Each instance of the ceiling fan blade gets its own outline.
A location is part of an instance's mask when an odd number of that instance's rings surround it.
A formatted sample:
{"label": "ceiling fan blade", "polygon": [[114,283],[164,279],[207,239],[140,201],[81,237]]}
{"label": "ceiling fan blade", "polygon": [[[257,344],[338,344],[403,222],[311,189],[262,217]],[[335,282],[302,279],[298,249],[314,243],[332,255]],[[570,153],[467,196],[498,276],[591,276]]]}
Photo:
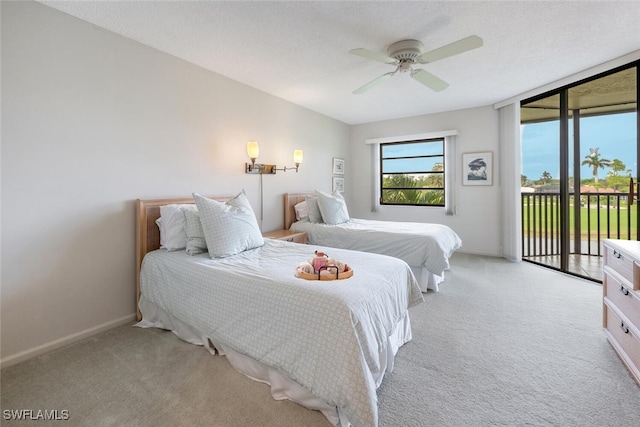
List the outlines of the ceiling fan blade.
{"label": "ceiling fan blade", "polygon": [[411,77],[418,81],[424,85],[437,92],[446,89],[449,85],[449,84],[432,74],[422,69],[418,69],[411,72]]}
{"label": "ceiling fan blade", "polygon": [[362,48],[357,48],[349,51],[349,53],[355,55],[368,59],[388,64],[397,65],[398,61],[395,59],[377,52],[375,52]]}
{"label": "ceiling fan blade", "polygon": [[391,77],[397,72],[396,71],[392,72],[386,73],[380,76],[359,88],[353,91],[353,94],[361,94],[371,89],[381,83],[387,80]]}
{"label": "ceiling fan blade", "polygon": [[483,46],[483,39],[477,36],[473,35],[424,53],[417,57],[416,61],[420,63],[430,63],[461,53]]}

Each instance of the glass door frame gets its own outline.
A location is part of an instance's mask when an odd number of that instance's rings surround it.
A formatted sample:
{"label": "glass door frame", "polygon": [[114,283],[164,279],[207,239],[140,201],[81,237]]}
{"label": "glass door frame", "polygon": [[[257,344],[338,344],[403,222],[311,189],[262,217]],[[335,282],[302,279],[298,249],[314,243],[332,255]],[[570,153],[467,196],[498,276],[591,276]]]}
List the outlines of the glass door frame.
{"label": "glass door frame", "polygon": [[[575,194],[579,194],[580,182],[580,145],[579,112],[576,118],[572,116],[577,112],[569,110],[569,93],[570,89],[614,74],[635,67],[635,81],[636,149],[636,187],[634,191],[636,201],[635,208],[640,219],[640,205],[637,201],[640,194],[640,190],[637,185],[637,181],[640,176],[640,110],[637,105],[640,98],[640,59],[626,64],[545,93],[520,101],[520,108],[539,100],[554,96],[559,96],[559,154],[560,158],[559,197],[560,210],[559,214],[560,232],[560,270],[569,274],[582,276],[569,270],[570,245],[571,241],[570,218],[574,214],[574,223],[580,232],[580,211],[575,208],[580,205]],[[570,212],[570,146],[569,121],[573,117],[574,134],[573,143],[573,166],[574,188],[578,187],[578,193],[574,192],[574,211]],[[578,234],[575,250],[580,249],[580,234]],[[637,227],[635,239],[640,241],[640,227]],[[631,216],[631,205],[627,214]],[[548,266],[557,270],[559,268]]]}

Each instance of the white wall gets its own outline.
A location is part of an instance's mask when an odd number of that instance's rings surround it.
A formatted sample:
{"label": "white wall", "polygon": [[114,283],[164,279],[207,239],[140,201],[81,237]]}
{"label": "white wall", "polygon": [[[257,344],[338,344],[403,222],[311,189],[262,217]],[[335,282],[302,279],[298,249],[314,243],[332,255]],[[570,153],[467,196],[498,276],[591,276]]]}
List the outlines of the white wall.
{"label": "white wall", "polygon": [[[348,191],[347,198],[351,216],[368,219],[442,223],[449,226],[456,231],[463,241],[461,252],[500,256],[500,225],[501,221],[499,177],[500,164],[498,156],[498,112],[491,107],[477,108],[356,125],[352,127],[349,161],[346,165],[345,185]],[[366,139],[418,134],[456,129],[460,133],[456,138],[456,181],[454,186],[457,209],[457,214],[453,216],[446,216],[443,208],[398,206],[381,206],[377,212],[371,212],[372,201],[372,171],[371,148],[364,143]],[[493,186],[462,186],[461,153],[492,150],[494,166]]]}
{"label": "white wall", "polygon": [[2,128],[1,355],[4,366],[132,318],[135,308],[134,199],[187,196],[194,192],[210,195],[234,194],[244,188],[259,216],[259,176],[244,174],[246,140],[258,139],[261,150],[260,162],[291,166],[293,148],[304,149],[305,159],[298,174],[290,172],[264,177],[264,232],[283,227],[282,193],[331,187],[331,157],[348,157],[350,126],[297,106],[33,2],[2,2]]}

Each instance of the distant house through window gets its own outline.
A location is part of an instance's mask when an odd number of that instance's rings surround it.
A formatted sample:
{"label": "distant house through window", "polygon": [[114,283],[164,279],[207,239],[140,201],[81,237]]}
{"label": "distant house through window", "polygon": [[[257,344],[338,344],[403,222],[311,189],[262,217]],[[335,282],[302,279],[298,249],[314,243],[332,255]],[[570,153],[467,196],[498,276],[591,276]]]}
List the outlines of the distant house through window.
{"label": "distant house through window", "polygon": [[387,143],[380,143],[380,205],[445,206],[445,143],[444,138],[429,139]]}

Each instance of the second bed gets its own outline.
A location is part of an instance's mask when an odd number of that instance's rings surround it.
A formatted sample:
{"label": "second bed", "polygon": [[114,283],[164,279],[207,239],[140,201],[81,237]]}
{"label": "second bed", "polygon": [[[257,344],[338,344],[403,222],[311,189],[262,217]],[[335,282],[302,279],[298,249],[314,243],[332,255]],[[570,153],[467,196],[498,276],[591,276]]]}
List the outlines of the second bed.
{"label": "second bed", "polygon": [[285,229],[300,232],[306,232],[310,244],[348,249],[391,256],[401,259],[409,265],[418,281],[421,290],[426,293],[428,289],[438,291],[446,270],[450,268],[449,257],[463,245],[461,239],[450,227],[441,224],[427,223],[381,221],[351,218],[347,221],[339,224],[331,224],[312,222],[308,220],[296,220],[295,205],[303,202],[314,193],[284,193],[285,213]]}

